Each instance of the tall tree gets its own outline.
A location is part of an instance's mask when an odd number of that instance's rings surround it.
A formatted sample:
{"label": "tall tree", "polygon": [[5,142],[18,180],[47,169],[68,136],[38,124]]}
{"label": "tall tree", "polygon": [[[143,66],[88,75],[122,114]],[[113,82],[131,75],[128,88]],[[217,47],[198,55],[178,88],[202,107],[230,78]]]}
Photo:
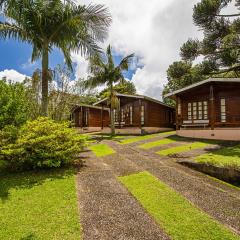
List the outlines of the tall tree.
{"label": "tall tree", "polygon": [[[125,80],[113,86],[114,91],[116,91],[118,93],[124,94],[135,95],[136,93],[136,88],[133,82],[128,80]],[[100,92],[98,97],[101,99],[106,98],[108,96],[109,92],[109,88],[108,87],[106,88]]]}
{"label": "tall tree", "polygon": [[33,48],[32,55],[32,61],[42,58],[42,70],[41,74],[42,82],[42,99],[41,103],[42,115],[47,115],[48,105],[48,83],[52,73],[49,69],[49,55],[55,47],[60,49],[64,55],[67,66],[72,70],[71,51],[75,52],[79,51],[84,55],[93,55],[100,50],[97,43],[104,40],[106,36],[108,26],[110,25],[111,19],[109,12],[103,5],[93,5],[83,6],[75,4],[74,1],[51,0],[47,1],[43,0],[21,0],[17,1],[11,0],[8,1],[0,0],[0,7],[4,13],[5,17],[4,22],[0,22],[0,38],[5,39],[11,38],[31,44]]}
{"label": "tall tree", "polygon": [[114,109],[117,109],[119,106],[119,102],[114,89],[114,85],[120,83],[124,81],[123,71],[128,71],[130,63],[134,55],[132,54],[127,56],[120,61],[119,65],[116,66],[114,63],[113,57],[110,44],[109,44],[105,55],[100,55],[98,54],[90,58],[90,63],[89,68],[91,75],[87,80],[83,81],[83,85],[87,88],[94,88],[99,86],[106,85],[109,90],[109,94],[108,94],[111,116],[111,131],[112,135],[115,135],[114,114]]}
{"label": "tall tree", "polygon": [[235,11],[230,14],[224,14],[223,10],[229,6],[232,0],[202,0],[194,6],[193,13],[193,20],[195,25],[199,27],[200,30],[203,30],[204,36],[202,41],[190,39],[181,47],[181,55],[183,60],[192,61],[197,57],[201,55],[205,58],[203,62],[207,74],[213,74],[234,71],[237,77],[240,71],[240,0],[235,0]]}

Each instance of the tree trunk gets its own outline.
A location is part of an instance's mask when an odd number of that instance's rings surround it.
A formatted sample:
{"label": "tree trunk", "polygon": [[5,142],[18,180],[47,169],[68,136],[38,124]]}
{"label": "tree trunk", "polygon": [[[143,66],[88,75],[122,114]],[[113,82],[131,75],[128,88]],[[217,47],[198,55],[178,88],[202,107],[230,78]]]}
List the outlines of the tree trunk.
{"label": "tree trunk", "polygon": [[114,108],[113,110],[112,105],[110,109],[111,115],[111,135],[114,136],[115,134],[115,128],[114,113]]}
{"label": "tree trunk", "polygon": [[44,47],[43,49],[42,58],[42,93],[41,110],[41,115],[43,116],[47,116],[48,114],[48,83],[49,79],[48,66],[49,63],[47,62],[49,61],[48,56],[48,47]]}

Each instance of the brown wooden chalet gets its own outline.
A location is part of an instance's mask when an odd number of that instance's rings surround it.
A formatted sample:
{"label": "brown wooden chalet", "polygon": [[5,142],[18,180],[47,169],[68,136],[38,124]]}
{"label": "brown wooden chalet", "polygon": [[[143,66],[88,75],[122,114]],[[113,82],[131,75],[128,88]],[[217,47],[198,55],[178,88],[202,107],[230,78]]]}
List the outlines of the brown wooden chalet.
{"label": "brown wooden chalet", "polygon": [[207,138],[231,140],[240,140],[240,78],[211,78],[173,92],[164,96],[176,100],[176,124],[177,134],[182,136],[191,137]]}
{"label": "brown wooden chalet", "polygon": [[[174,120],[175,116],[173,108],[155,99],[145,96],[139,95],[135,95],[117,94],[120,104],[119,110],[114,110],[114,118],[115,126],[122,129],[125,128],[137,128],[147,132],[157,131],[163,129],[169,128],[173,128],[174,124]],[[94,104],[95,106],[108,107],[108,99],[106,98]]]}
{"label": "brown wooden chalet", "polygon": [[101,128],[108,127],[110,123],[109,113],[109,109],[107,108],[89,105],[81,104],[77,105],[72,108],[72,121],[75,127],[84,128],[86,129],[90,127],[95,128]]}
{"label": "brown wooden chalet", "polygon": [[[167,130],[174,128],[175,110],[167,105],[157,100],[144,96],[139,95],[135,95],[117,94],[120,104],[119,110],[114,110],[114,120],[117,133],[136,133],[136,134],[144,132],[155,132]],[[101,127],[103,131],[109,131],[110,123],[110,112],[108,104],[108,99],[106,98],[96,103],[92,106],[85,106],[81,105],[74,108],[72,112],[73,117],[73,121],[77,127],[85,127],[92,128]]]}

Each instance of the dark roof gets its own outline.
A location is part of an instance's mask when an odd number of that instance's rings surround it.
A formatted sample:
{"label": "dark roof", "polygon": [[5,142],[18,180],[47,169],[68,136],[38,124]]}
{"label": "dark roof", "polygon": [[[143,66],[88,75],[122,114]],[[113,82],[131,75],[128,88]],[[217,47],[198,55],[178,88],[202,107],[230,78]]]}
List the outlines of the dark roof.
{"label": "dark roof", "polygon": [[179,93],[182,93],[183,92],[199,86],[212,82],[218,82],[231,83],[236,82],[240,83],[240,78],[210,78],[205,80],[204,80],[193,84],[178,90],[172,92],[165,95],[163,96],[166,97],[171,97]]}
{"label": "dark roof", "polygon": [[[119,97],[126,97],[130,98],[143,99],[153,102],[154,102],[161,105],[172,108],[172,107],[158,100],[151,98],[147,96],[141,95],[133,95],[123,94],[117,93],[116,95]],[[93,104],[95,106],[108,100],[108,98],[105,98]]]}
{"label": "dark roof", "polygon": [[[102,108],[102,107],[90,105],[84,104],[76,104],[78,105],[74,105],[72,108],[72,112],[73,111],[80,107],[86,107],[90,108],[97,109],[101,110]],[[108,111],[109,111],[109,108],[103,108],[103,110]]]}

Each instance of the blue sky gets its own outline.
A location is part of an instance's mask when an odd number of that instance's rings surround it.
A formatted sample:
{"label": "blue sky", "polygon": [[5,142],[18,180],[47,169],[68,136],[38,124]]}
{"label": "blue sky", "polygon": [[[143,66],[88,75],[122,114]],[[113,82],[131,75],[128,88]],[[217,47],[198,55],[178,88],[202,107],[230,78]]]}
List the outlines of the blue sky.
{"label": "blue sky", "polygon": [[[4,71],[6,69],[13,69],[24,75],[31,76],[33,71],[37,68],[41,68],[41,62],[40,60],[34,63],[31,63],[31,55],[32,49],[31,45],[24,43],[12,40],[0,40],[0,48],[1,52],[0,63],[0,71]],[[54,50],[50,55],[50,68],[54,68],[57,64],[62,64],[64,63],[64,59],[63,55],[58,49],[54,49]],[[135,71],[131,70],[124,74],[126,78],[131,79],[131,78]],[[114,59],[116,64],[119,63],[122,57],[121,55],[117,55],[117,53],[113,53],[115,54]]]}

